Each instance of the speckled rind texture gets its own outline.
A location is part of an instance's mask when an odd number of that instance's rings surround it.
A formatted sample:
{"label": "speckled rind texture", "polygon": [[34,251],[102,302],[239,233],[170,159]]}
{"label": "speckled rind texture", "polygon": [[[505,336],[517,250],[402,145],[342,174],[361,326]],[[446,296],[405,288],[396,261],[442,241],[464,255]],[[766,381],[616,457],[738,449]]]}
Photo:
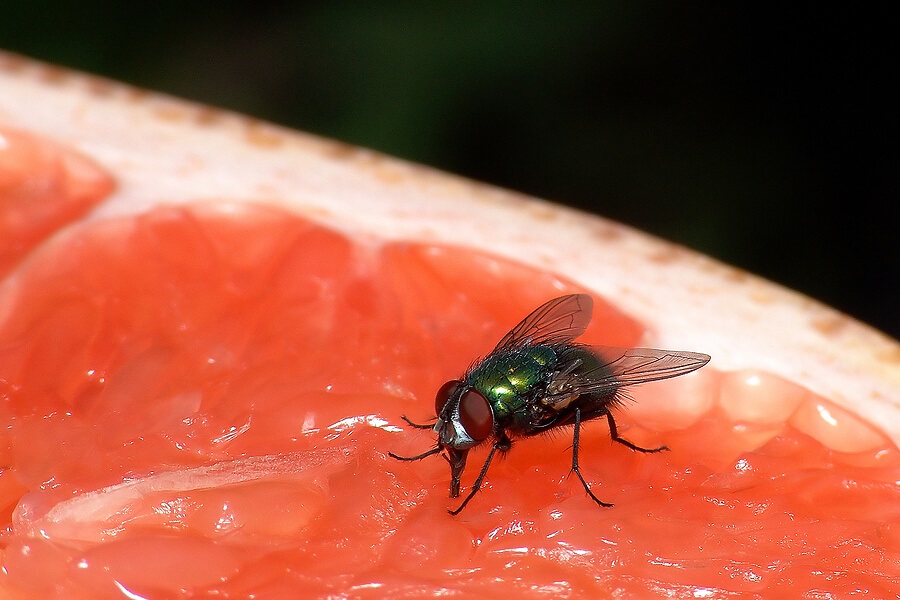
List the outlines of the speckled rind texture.
{"label": "speckled rind texture", "polygon": [[352,235],[372,239],[406,239],[471,247],[559,273],[616,302],[622,309],[651,326],[647,345],[698,349],[712,355],[715,369],[757,368],[781,375],[857,413],[900,443],[900,343],[809,298],[689,250],[604,219],[381,155],[375,152],[268,124],[251,118],[184,101],[0,52],[0,126],[34,132],[75,148],[110,170],[118,180],[118,189],[89,219],[141,212],[157,204],[262,202],[279,205]]}

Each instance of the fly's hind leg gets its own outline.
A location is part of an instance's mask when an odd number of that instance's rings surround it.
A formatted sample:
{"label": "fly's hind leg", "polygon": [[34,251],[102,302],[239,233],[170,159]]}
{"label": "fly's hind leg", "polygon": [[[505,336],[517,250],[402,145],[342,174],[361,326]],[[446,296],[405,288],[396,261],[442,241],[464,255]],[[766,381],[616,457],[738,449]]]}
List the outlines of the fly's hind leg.
{"label": "fly's hind leg", "polygon": [[[638,446],[631,442],[619,436],[614,418],[611,412],[606,412],[611,439],[635,451],[646,453],[653,453],[670,450],[667,446],[662,446],[655,448],[645,448]],[[576,426],[576,435],[577,433],[577,424]]]}
{"label": "fly's hind leg", "polygon": [[579,440],[580,433],[581,413],[580,408],[576,408],[575,413],[572,461],[572,470],[577,476],[581,482],[585,490],[592,500],[602,507],[612,507],[613,504],[602,501],[595,496],[582,474],[578,462]]}

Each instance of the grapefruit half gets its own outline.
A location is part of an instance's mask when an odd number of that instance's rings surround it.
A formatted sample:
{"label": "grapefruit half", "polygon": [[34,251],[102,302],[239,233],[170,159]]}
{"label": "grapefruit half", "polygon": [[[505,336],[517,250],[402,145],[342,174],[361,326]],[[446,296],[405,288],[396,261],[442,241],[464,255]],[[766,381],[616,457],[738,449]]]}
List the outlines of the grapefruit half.
{"label": "grapefruit half", "polygon": [[[895,597],[900,591],[900,348],[895,341],[805,297],[615,223],[333,142],[12,56],[0,55],[0,418],[1,598],[31,598],[534,597]],[[576,291],[592,293],[597,307],[585,343],[693,350],[714,356],[709,366],[689,376],[636,388],[619,418],[624,437],[646,446],[666,444],[670,453],[641,456],[611,442],[605,423],[587,423],[580,442],[582,468],[610,509],[598,508],[569,474],[571,438],[565,434],[524,439],[491,469],[483,489],[457,518],[447,514],[448,466],[437,457],[411,464],[392,461],[387,453],[416,454],[434,445],[432,433],[408,428],[399,415],[423,421],[433,416],[433,392],[484,353],[525,314],[548,298]],[[477,469],[471,465],[462,485],[472,485]]]}

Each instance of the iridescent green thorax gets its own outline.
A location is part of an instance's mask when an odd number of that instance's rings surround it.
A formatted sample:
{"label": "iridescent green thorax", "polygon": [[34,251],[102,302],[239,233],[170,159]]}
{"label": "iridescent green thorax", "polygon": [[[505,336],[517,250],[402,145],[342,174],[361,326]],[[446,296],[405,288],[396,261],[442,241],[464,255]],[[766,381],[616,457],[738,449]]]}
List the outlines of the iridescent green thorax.
{"label": "iridescent green thorax", "polygon": [[536,386],[546,386],[550,375],[558,360],[557,352],[551,346],[537,345],[504,352],[498,352],[489,356],[467,375],[466,381],[480,391],[489,401],[493,409],[496,422],[501,425],[526,409],[526,403],[536,390]]}

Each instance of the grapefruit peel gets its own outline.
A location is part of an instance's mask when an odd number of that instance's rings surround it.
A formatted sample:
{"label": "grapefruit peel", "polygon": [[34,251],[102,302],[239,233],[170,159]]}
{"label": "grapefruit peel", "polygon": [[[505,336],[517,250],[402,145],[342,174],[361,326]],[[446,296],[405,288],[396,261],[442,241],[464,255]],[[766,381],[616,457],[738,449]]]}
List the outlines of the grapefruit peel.
{"label": "grapefruit peel", "polygon": [[87,216],[87,220],[144,212],[158,204],[195,203],[205,198],[219,203],[273,203],[352,236],[441,243],[477,249],[560,274],[614,301],[652,329],[652,343],[661,347],[697,348],[713,356],[712,366],[720,370],[757,369],[782,376],[878,425],[896,445],[900,442],[900,346],[897,341],[807,297],[730,266],[608,220],[322,138],[5,53],[0,53],[0,126],[38,133],[77,149],[117,175],[117,190]]}

